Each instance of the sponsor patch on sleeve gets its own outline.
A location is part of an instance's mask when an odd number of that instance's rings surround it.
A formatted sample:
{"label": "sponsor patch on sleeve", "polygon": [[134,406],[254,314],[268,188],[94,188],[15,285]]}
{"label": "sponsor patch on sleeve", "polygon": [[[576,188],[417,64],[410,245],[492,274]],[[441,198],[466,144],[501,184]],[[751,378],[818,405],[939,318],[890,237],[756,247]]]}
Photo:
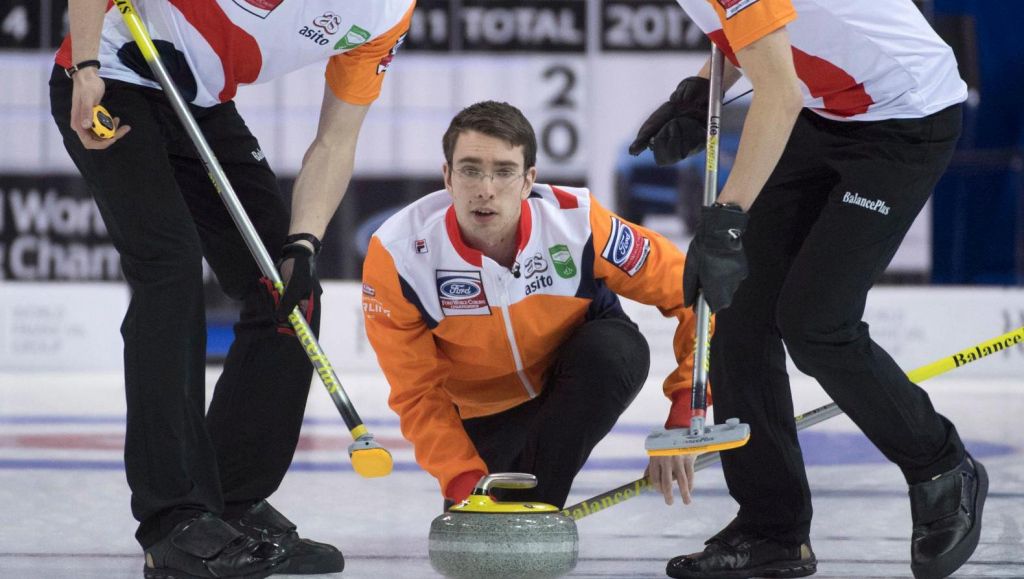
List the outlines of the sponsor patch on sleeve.
{"label": "sponsor patch on sleeve", "polygon": [[406,39],[407,33],[400,36],[392,47],[387,55],[381,59],[376,70],[378,75],[382,74],[387,71],[391,64],[400,47]]}
{"label": "sponsor patch on sleeve", "polygon": [[605,259],[631,277],[635,275],[644,267],[650,250],[650,240],[642,235],[639,231],[617,218],[613,216],[610,235],[601,255]]}
{"label": "sponsor patch on sleeve", "polygon": [[724,10],[727,19],[731,18],[743,10],[759,1],[757,0],[717,0]]}

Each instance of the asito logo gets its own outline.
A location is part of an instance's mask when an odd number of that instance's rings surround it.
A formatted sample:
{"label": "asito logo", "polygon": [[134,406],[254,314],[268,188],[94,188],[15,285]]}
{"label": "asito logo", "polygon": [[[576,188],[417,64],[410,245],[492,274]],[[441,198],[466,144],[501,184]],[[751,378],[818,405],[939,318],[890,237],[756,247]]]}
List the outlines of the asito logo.
{"label": "asito logo", "polygon": [[536,252],[532,257],[525,261],[523,269],[525,273],[525,278],[529,279],[537,275],[536,279],[529,282],[524,286],[525,295],[529,296],[543,288],[552,287],[554,283],[552,276],[542,274],[549,269],[547,261],[540,252]]}
{"label": "asito logo", "polygon": [[552,287],[554,283],[552,275],[539,275],[537,278],[525,285],[525,295],[528,296],[544,288]]}
{"label": "asito logo", "polygon": [[526,261],[524,266],[525,278],[531,278],[536,274],[542,272],[547,271],[548,267],[547,261],[546,261],[541,253],[537,252],[530,258]]}
{"label": "asito logo", "polygon": [[332,12],[326,12],[313,21],[313,26],[303,26],[299,31],[300,35],[311,40],[321,46],[327,45],[330,41],[328,37],[338,32],[341,24],[341,18]]}
{"label": "asito logo", "polygon": [[327,34],[332,35],[338,32],[341,24],[341,17],[331,12],[326,12],[321,16],[314,20],[313,24],[318,27],[326,31]]}

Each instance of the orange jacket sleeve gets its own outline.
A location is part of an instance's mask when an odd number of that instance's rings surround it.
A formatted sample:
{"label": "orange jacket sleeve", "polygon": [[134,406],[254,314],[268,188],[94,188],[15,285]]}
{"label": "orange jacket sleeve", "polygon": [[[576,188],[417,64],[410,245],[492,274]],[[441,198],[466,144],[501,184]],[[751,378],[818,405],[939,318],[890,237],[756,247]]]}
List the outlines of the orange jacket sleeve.
{"label": "orange jacket sleeve", "polygon": [[334,56],[329,59],[325,75],[327,84],[338,99],[354,105],[370,105],[380,94],[384,75],[408,31],[415,6],[414,1],[401,21],[385,33],[353,50]]}
{"label": "orange jacket sleeve", "polygon": [[791,0],[707,0],[717,13],[724,33],[733,52],[739,51],[757,40],[795,20],[797,15]]}
{"label": "orange jacket sleeve", "polygon": [[672,402],[672,408],[666,424],[675,427],[689,426],[690,408],[696,317],[691,309],[683,307],[682,277],[685,260],[683,253],[672,243],[654,231],[629,222],[607,210],[591,197],[590,217],[595,255],[594,274],[596,278],[603,279],[610,289],[618,294],[641,303],[658,307],[663,315],[674,317],[679,321],[672,341],[678,365],[663,383],[663,390]]}
{"label": "orange jacket sleeve", "polygon": [[450,363],[435,345],[433,336],[415,305],[404,297],[394,260],[375,235],[371,240],[363,268],[363,291],[362,300],[367,336],[376,353],[378,362],[390,385],[389,405],[398,415],[403,436],[412,443],[418,465],[438,479],[443,494],[451,481],[463,473],[473,471],[487,472],[486,466],[463,428],[460,418],[443,386],[449,373]]}

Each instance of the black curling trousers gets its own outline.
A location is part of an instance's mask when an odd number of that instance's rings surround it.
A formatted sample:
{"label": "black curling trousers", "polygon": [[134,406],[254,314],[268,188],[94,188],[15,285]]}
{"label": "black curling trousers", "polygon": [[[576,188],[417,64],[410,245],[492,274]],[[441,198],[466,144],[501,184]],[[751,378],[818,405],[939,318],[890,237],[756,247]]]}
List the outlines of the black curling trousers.
{"label": "black curling trousers", "polygon": [[732,305],[716,315],[710,371],[716,422],[735,416],[752,426],[751,440],[745,447],[721,453],[729,492],[738,503],[740,527],[787,543],[808,538],[812,513],[811,498],[797,436],[786,364],[786,350],[801,371],[813,377],[888,459],[900,467],[910,484],[954,468],[963,458],[964,448],[953,425],[935,411],[926,392],[909,381],[897,363],[871,339],[868,325],[862,321],[867,293],[891,259],[949,162],[962,125],[959,105],[924,118],[865,122],[829,121],[806,109],[800,116],[777,168],[751,208],[749,228],[744,240],[751,273],[736,292]]}
{"label": "black curling trousers", "polygon": [[534,399],[501,413],[464,420],[464,427],[490,472],[524,472],[536,475],[539,484],[534,489],[518,491],[499,491],[495,493],[500,500],[527,500],[547,503],[562,508],[569,493],[573,480],[588,458],[592,450],[606,435],[639,392],[648,375],[650,359],[649,346],[634,323],[625,318],[607,317],[588,321],[578,328],[562,346],[542,393]]}
{"label": "black curling trousers", "polygon": [[[69,125],[72,84],[56,66],[50,81],[51,111],[70,155],[91,190],[120,258],[131,293],[131,301],[122,325],[127,412],[125,461],[133,514],[140,523],[136,536],[144,548],[159,540],[178,523],[205,511],[231,517],[275,491],[291,462],[298,438],[313,369],[295,337],[280,333],[273,320],[271,300],[258,282],[261,274],[206,173],[198,155],[162,92],[107,79],[103,105],[132,129],[125,138],[105,151],[86,151]],[[231,102],[192,111],[272,257],[276,259],[287,233],[289,214],[274,176],[258,145]],[[205,362],[206,338],[202,261],[205,256],[225,293],[243,304],[233,342],[209,408],[205,412]]]}

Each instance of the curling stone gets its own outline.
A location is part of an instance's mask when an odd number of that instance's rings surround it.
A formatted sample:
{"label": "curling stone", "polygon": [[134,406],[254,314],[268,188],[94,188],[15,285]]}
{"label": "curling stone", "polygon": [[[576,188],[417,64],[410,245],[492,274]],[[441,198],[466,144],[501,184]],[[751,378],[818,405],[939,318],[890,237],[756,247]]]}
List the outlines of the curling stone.
{"label": "curling stone", "polygon": [[540,503],[495,501],[488,495],[491,488],[525,489],[536,487],[537,481],[535,475],[520,473],[497,473],[483,477],[468,498],[433,520],[429,536],[429,558],[434,569],[445,576],[458,579],[507,577],[524,578],[546,578],[557,577],[572,571],[577,564],[579,540],[575,521],[561,514],[556,506]]}

